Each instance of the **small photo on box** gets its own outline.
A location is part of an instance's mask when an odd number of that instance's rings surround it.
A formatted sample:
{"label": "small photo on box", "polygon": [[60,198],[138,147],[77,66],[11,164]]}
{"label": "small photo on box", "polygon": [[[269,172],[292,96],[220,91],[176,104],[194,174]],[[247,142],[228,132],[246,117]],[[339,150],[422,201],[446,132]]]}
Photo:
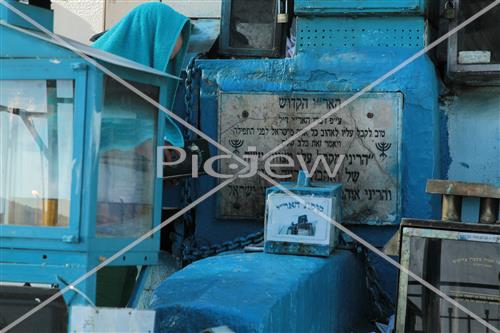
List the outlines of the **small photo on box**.
{"label": "small photo on box", "polygon": [[317,221],[309,222],[307,213],[306,215],[302,215],[298,216],[297,221],[292,221],[289,226],[281,226],[279,233],[281,235],[291,235],[310,236],[314,236],[315,234]]}
{"label": "small photo on box", "polygon": [[296,198],[280,193],[275,193],[268,196],[267,208],[266,239],[270,241],[316,244],[329,244],[330,228],[330,222],[320,216],[316,212],[320,212],[331,219],[332,206],[333,202],[332,198],[323,196],[305,195],[299,196],[304,202],[299,202]]}

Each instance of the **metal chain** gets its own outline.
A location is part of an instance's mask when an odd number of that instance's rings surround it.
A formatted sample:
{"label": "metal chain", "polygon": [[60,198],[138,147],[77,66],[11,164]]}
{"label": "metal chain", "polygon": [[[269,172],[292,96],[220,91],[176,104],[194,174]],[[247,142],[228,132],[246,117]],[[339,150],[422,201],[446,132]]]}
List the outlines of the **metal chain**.
{"label": "metal chain", "polygon": [[[224,252],[243,248],[248,245],[260,243],[264,240],[264,233],[261,231],[237,238],[233,240],[210,246],[197,246],[194,237],[189,237],[183,241],[182,260],[183,263],[188,263]],[[193,111],[194,98],[193,94],[194,88],[194,80],[198,70],[196,66],[196,61],[201,58],[204,54],[198,54],[190,60],[186,70],[185,89],[185,94],[184,98],[186,113],[185,120],[193,125],[195,115]],[[182,190],[181,197],[183,204],[189,204],[192,200],[192,179],[185,179]],[[193,223],[194,219],[192,212],[184,215],[184,223],[188,224]],[[190,131],[186,131],[185,134],[190,141],[194,138]]]}
{"label": "metal chain", "polygon": [[[264,232],[261,231],[218,244],[197,247],[195,240],[191,237],[183,241],[182,258],[182,262],[186,264],[204,258],[216,255],[224,252],[231,251],[243,248],[248,245],[261,243],[264,239]],[[378,319],[385,319],[394,313],[394,303],[381,286],[376,272],[369,258],[367,249],[359,244],[354,243],[354,249],[363,256],[366,276],[366,286],[375,307],[374,316]],[[186,70],[185,89],[185,93],[184,100],[186,108],[185,120],[191,124],[194,124],[193,99],[193,80],[197,72],[196,62],[203,54],[199,54],[191,59]],[[185,179],[183,189],[181,195],[181,199],[187,206],[192,200],[192,179]],[[192,212],[184,215],[185,224],[193,223],[194,219]],[[193,140],[193,134],[187,129],[185,135],[189,140]]]}
{"label": "metal chain", "polygon": [[384,321],[395,313],[395,305],[390,296],[386,293],[381,285],[376,271],[369,257],[369,253],[366,247],[356,244],[357,252],[361,254],[363,258],[365,270],[365,284],[370,296],[370,298],[374,306],[372,313],[376,321]]}
{"label": "metal chain", "polygon": [[395,305],[392,299],[384,290],[380,283],[378,275],[370,259],[368,249],[356,241],[351,239],[347,242],[341,233],[337,248],[351,251],[361,256],[365,270],[365,284],[371,301],[373,305],[371,316],[372,315],[376,321],[386,321],[395,311]]}
{"label": "metal chain", "polygon": [[[198,69],[196,65],[196,62],[203,54],[198,54],[191,59],[186,69],[186,77],[184,82],[185,94],[184,96],[185,110],[184,120],[190,124],[198,126],[196,119],[197,113],[193,111],[193,106],[195,97],[193,93],[195,86],[194,81],[196,77]],[[195,224],[195,218],[194,211],[192,209],[183,215],[183,225],[184,231],[182,234],[180,241],[181,245],[179,250],[180,262],[183,262],[182,254],[185,247],[185,243],[189,243],[193,241]],[[193,188],[194,186],[192,178],[184,178],[181,184],[180,195],[180,201],[182,206],[184,207],[190,204],[193,200]],[[194,133],[187,128],[184,128],[184,137],[189,141],[194,140]]]}
{"label": "metal chain", "polygon": [[[185,115],[184,120],[190,124],[194,124],[193,99],[193,78],[196,74],[197,69],[196,66],[196,60],[200,58],[202,54],[199,54],[192,58],[189,63],[186,70],[186,78],[184,83],[185,87],[185,94],[184,98],[185,106]],[[182,185],[181,196],[181,203],[185,206],[189,205],[192,201],[192,186],[193,188],[192,180],[188,178],[185,178]],[[191,225],[194,220],[194,216],[191,210],[184,215],[184,219],[185,223]],[[189,129],[185,128],[185,137],[189,140],[193,139],[193,133]]]}
{"label": "metal chain", "polygon": [[260,232],[253,233],[243,237],[239,237],[232,240],[228,241],[222,243],[209,246],[204,246],[196,247],[196,244],[191,244],[190,246],[186,243],[184,248],[183,255],[183,259],[188,263],[204,258],[216,255],[220,253],[240,249],[252,244],[256,244],[261,243],[264,239],[264,231],[258,231]]}
{"label": "metal chain", "polygon": [[[198,69],[196,65],[197,60],[204,56],[203,54],[198,54],[192,58],[189,63],[186,69],[186,78],[184,83],[185,85],[185,94],[184,98],[186,115],[185,116],[185,120],[189,123],[195,125],[195,119],[193,119],[194,114],[193,109],[194,100],[193,93],[194,89],[193,84],[194,79],[198,72]],[[194,134],[186,128],[186,137],[190,140],[194,139]]]}

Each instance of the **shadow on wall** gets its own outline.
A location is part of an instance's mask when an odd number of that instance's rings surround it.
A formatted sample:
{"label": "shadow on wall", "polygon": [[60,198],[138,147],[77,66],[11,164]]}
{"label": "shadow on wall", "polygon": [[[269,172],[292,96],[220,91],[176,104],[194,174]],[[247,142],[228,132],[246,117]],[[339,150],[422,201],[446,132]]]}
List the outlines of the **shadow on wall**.
{"label": "shadow on wall", "polygon": [[90,44],[89,38],[93,35],[103,30],[103,4],[98,2],[91,2],[88,7],[84,8],[81,6],[73,8],[70,3],[64,2],[52,2],[52,8],[54,11],[54,32],[58,34],[75,40],[85,44]]}
{"label": "shadow on wall", "polygon": [[105,21],[105,29],[109,29],[134,8],[144,3],[151,2],[161,2],[157,0],[129,0],[127,1],[106,1]]}

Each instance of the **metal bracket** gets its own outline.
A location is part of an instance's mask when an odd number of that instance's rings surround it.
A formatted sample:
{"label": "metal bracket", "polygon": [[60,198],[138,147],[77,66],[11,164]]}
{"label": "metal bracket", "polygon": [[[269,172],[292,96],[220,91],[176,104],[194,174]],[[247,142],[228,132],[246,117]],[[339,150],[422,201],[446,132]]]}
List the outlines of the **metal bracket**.
{"label": "metal bracket", "polygon": [[461,222],[462,201],[463,197],[476,197],[480,199],[479,223],[496,223],[499,212],[500,188],[489,184],[460,182],[444,180],[430,180],[427,182],[426,193],[442,194],[442,214],[441,219],[444,221],[450,221]]}

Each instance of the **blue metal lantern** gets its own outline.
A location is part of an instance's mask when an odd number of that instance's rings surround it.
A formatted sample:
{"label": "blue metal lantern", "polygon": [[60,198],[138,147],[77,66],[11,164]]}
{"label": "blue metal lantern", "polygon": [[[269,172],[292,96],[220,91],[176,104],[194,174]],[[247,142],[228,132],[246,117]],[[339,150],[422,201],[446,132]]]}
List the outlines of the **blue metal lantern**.
{"label": "blue metal lantern", "polygon": [[[0,281],[64,286],[65,282],[73,281],[158,224],[161,220],[162,180],[156,177],[156,150],[163,142],[166,116],[150,104],[69,50],[66,46],[58,43],[41,33],[10,24],[8,18],[0,24],[2,46],[0,65],[0,222],[1,273]],[[67,41],[162,105],[167,105],[166,85],[174,78],[164,73],[72,41]],[[153,235],[110,265],[119,266],[148,265],[157,263],[159,251],[159,235]],[[96,280],[95,274],[77,286],[90,300],[95,301]],[[67,293],[66,300],[72,304],[85,302],[79,294]]]}

